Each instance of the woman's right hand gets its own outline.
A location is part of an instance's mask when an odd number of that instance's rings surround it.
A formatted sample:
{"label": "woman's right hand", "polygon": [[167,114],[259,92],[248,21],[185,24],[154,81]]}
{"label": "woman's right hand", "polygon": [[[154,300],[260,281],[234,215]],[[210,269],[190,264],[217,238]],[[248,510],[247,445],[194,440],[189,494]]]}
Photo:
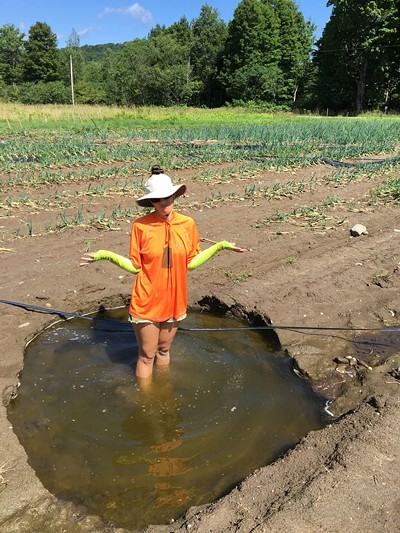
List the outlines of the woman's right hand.
{"label": "woman's right hand", "polygon": [[94,260],[95,252],[87,252],[81,257],[81,261],[79,266],[89,266],[92,262],[93,264]]}

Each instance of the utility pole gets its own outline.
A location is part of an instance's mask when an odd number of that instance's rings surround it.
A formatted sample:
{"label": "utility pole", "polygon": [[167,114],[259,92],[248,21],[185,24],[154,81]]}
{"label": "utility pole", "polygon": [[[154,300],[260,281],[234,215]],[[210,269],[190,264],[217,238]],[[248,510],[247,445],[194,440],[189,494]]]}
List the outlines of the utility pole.
{"label": "utility pole", "polygon": [[73,73],[73,68],[72,59],[72,55],[70,55],[70,71],[71,89],[72,99],[72,103],[73,107],[75,105],[74,94],[74,90]]}

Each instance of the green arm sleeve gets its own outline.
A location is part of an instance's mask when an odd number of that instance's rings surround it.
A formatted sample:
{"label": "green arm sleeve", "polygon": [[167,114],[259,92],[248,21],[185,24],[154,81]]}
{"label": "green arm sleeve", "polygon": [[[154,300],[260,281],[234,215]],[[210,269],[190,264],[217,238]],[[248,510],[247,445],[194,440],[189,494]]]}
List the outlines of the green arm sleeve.
{"label": "green arm sleeve", "polygon": [[94,261],[104,260],[104,259],[108,260],[117,266],[131,273],[136,274],[141,270],[134,267],[129,259],[113,252],[106,250],[98,250],[95,254],[93,258]]}
{"label": "green arm sleeve", "polygon": [[231,250],[235,247],[233,244],[226,241],[221,241],[202,251],[193,258],[190,262],[188,266],[188,270],[191,271],[197,268],[203,264],[210,259],[220,251],[223,250]]}

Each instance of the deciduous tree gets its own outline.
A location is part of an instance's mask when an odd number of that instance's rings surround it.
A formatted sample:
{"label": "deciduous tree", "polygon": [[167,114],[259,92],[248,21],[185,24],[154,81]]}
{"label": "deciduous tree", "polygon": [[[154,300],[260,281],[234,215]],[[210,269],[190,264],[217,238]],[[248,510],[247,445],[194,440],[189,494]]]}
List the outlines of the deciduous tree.
{"label": "deciduous tree", "polygon": [[20,62],[23,52],[23,41],[25,34],[21,32],[12,24],[7,24],[0,28],[0,77],[4,82],[6,84],[10,85],[20,81],[21,73]]}
{"label": "deciduous tree", "polygon": [[400,0],[329,0],[327,4],[333,7],[332,14],[318,43],[319,48],[316,54],[316,60],[319,70],[319,101],[327,107],[352,110],[358,115],[368,106],[376,105],[378,100],[384,101],[398,84],[399,46],[399,22]]}
{"label": "deciduous tree", "polygon": [[160,105],[164,106],[187,103],[192,93],[191,69],[187,59],[187,48],[180,43],[174,36],[162,31],[155,36],[148,39],[139,39],[126,43],[123,50],[118,56],[118,60],[114,70],[114,80],[121,103],[127,105]]}

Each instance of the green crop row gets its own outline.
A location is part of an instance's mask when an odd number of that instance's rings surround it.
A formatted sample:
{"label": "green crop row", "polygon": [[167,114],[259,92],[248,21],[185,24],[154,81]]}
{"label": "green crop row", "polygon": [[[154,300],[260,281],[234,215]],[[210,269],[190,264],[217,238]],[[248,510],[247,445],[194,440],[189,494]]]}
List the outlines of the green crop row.
{"label": "green crop row", "polygon": [[66,132],[38,135],[32,137],[11,135],[0,140],[0,174],[21,169],[40,169],[61,166],[82,166],[120,162],[145,161],[160,161],[169,168],[186,168],[206,164],[274,158],[290,162],[294,159],[306,162],[313,159],[326,158],[341,160],[368,154],[394,151],[400,142],[399,120],[386,120],[364,121],[353,119],[341,119],[333,120],[312,118],[308,120],[279,123],[232,125],[211,125],[207,127],[145,129],[128,131],[119,135],[98,131],[86,132],[80,135]]}

